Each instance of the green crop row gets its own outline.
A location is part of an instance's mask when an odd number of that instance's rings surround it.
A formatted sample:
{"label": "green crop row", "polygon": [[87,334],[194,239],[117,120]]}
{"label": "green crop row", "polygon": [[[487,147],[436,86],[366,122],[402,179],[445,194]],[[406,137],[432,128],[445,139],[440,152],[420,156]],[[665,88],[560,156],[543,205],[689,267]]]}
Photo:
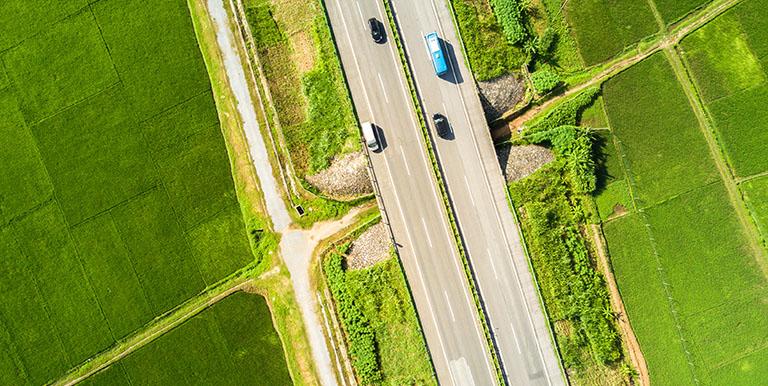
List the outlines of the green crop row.
{"label": "green crop row", "polygon": [[88,385],[175,384],[180,382],[216,385],[232,384],[243,385],[256,384],[287,385],[292,383],[279,338],[271,320],[269,307],[262,296],[238,292],[229,296],[150,343],[86,380],[83,384]]}
{"label": "green crop row", "polygon": [[196,39],[185,0],[170,1],[103,1],[89,5],[87,1],[55,2],[31,7],[23,1],[10,1],[0,9],[0,59],[4,64],[0,82],[9,86],[0,90],[0,163],[0,249],[7,258],[1,259],[0,344],[10,360],[0,363],[0,384],[47,383],[116,343],[206,288],[254,261],[236,196],[226,147],[223,140],[207,74]]}
{"label": "green crop row", "polygon": [[647,2],[634,0],[572,0],[565,3],[564,10],[568,23],[572,28],[582,57],[587,67],[609,59],[621,53],[625,48],[634,44],[644,38],[657,32],[659,28],[654,16]]}

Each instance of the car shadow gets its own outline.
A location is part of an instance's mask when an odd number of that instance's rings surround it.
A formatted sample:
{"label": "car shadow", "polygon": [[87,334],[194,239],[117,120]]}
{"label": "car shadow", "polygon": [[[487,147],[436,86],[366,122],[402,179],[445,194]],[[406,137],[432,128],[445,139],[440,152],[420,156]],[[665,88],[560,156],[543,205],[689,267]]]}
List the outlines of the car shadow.
{"label": "car shadow", "polygon": [[455,135],[454,130],[452,124],[448,123],[447,126],[447,130],[441,133],[439,129],[436,129],[437,134],[439,138],[441,138],[445,140],[453,140],[455,139]]}
{"label": "car shadow", "polygon": [[376,151],[376,153],[379,153],[385,150],[388,146],[386,137],[383,130],[380,126],[376,124],[372,124],[374,128],[374,132],[376,136],[379,143],[379,150]]}
{"label": "car shadow", "polygon": [[455,84],[461,84],[464,80],[460,70],[458,69],[460,68],[458,63],[453,44],[444,40],[439,37],[439,41],[445,51],[444,54],[449,66],[449,71],[439,77],[442,79]]}
{"label": "car shadow", "polygon": [[375,43],[382,45],[387,43],[388,41],[388,32],[386,27],[382,22],[377,19],[375,19],[375,23],[376,23],[379,30],[382,31],[382,36],[380,40],[379,41],[375,41]]}

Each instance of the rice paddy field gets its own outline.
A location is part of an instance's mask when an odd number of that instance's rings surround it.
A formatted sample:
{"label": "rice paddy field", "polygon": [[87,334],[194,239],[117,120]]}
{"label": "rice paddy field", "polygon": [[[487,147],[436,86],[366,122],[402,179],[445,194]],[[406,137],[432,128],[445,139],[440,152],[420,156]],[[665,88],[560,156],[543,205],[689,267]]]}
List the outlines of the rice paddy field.
{"label": "rice paddy field", "polygon": [[691,12],[711,2],[713,0],[653,0],[658,11],[665,23],[670,24],[675,22],[682,18]]}
{"label": "rice paddy field", "polygon": [[[729,181],[718,172],[717,163],[691,104],[665,53],[658,53],[607,81],[603,86],[603,94],[610,131],[600,133],[602,186],[596,198],[617,282],[633,328],[640,342],[649,370],[651,384],[757,385],[768,376],[768,335],[768,283],[761,246],[751,242],[749,231],[726,187]],[[713,117],[718,143],[725,151],[729,165],[737,178],[766,170],[761,161],[768,156],[768,147],[758,147],[755,128],[745,119],[761,119],[756,107],[759,93],[765,78],[751,66],[761,58],[744,57],[744,42],[749,42],[749,28],[739,22],[739,14],[754,12],[757,1],[747,1],[684,39],[681,49],[707,112]],[[768,188],[762,179],[755,177],[739,184],[746,203],[758,223],[767,216],[763,203]],[[732,65],[752,71],[734,75]],[[725,42],[737,42],[728,46],[737,52],[723,53]],[[718,101],[729,98],[728,111]]]}
{"label": "rice paddy field", "polygon": [[658,25],[647,2],[638,0],[572,0],[564,3],[566,19],[576,39],[579,51],[586,65],[590,66],[610,59],[623,52],[625,48],[632,45],[645,38],[658,32]]}
{"label": "rice paddy field", "polygon": [[[0,384],[40,384],[50,382],[208,287],[254,261],[232,178],[229,160],[202,55],[198,47],[186,2],[181,0],[36,1],[11,0],[0,3],[0,137],[0,256],[0,321]],[[125,365],[129,374],[145,367],[149,378],[152,361],[133,359]],[[195,340],[178,339],[192,352]],[[208,322],[194,322],[202,335]],[[149,350],[139,358],[163,354]],[[268,311],[262,306],[258,311],[267,319]]]}
{"label": "rice paddy field", "polygon": [[266,300],[259,295],[238,292],[222,300],[163,336],[124,358],[115,364],[87,379],[84,385],[180,384],[233,385],[289,385],[293,384],[284,360],[280,360],[283,353],[279,338],[273,326]]}

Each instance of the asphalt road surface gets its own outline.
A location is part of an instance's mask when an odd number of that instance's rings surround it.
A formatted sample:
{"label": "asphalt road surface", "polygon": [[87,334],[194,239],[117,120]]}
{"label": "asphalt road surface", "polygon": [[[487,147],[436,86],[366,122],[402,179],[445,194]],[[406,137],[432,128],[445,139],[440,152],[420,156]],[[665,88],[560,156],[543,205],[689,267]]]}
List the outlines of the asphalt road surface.
{"label": "asphalt road surface", "polygon": [[[519,234],[518,226],[507,202],[506,187],[491,139],[473,78],[465,62],[460,42],[447,3],[442,0],[392,0],[396,20],[401,32],[422,105],[428,117],[437,111],[447,116],[454,137],[447,140],[435,136],[434,126],[430,125],[439,159],[465,246],[499,355],[505,379],[511,385],[561,385],[565,383],[532,276]],[[434,30],[440,35],[449,65],[449,72],[441,77],[436,76],[426,46],[424,36]]]}
{"label": "asphalt road surface", "polygon": [[[371,121],[378,127],[383,148],[380,152],[370,153],[375,175],[379,183],[381,200],[392,228],[439,381],[446,385],[490,385],[496,383],[496,376],[468,284],[430,164],[426,155],[423,137],[417,120],[401,63],[394,44],[383,5],[379,0],[325,0],[332,27],[357,112],[361,121]],[[367,29],[367,19],[374,16],[387,28],[387,42],[380,44],[374,43]]]}

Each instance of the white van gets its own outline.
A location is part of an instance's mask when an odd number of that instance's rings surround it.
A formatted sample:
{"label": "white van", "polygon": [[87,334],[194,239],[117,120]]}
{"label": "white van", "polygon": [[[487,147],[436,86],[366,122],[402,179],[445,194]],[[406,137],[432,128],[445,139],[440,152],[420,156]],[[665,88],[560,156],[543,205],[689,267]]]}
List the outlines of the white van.
{"label": "white van", "polygon": [[377,151],[381,149],[379,143],[378,138],[375,132],[375,126],[370,122],[362,122],[362,129],[363,135],[367,148],[372,151]]}

